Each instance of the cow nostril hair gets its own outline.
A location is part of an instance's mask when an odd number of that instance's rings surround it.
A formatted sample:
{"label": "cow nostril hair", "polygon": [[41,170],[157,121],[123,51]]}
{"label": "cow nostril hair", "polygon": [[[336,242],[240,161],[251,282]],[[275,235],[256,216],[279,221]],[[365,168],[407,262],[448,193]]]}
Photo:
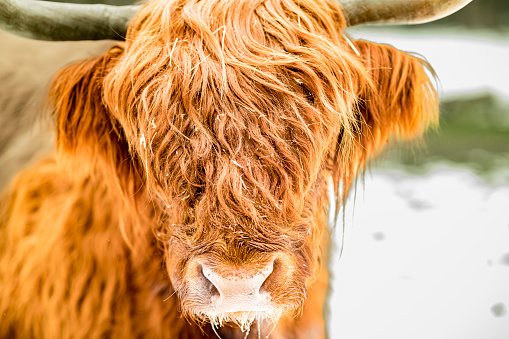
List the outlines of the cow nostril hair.
{"label": "cow nostril hair", "polygon": [[202,285],[207,292],[208,292],[211,297],[216,296],[220,296],[220,292],[219,291],[212,281],[208,278],[206,273],[204,271],[203,265],[199,265],[198,270],[199,275],[202,282]]}

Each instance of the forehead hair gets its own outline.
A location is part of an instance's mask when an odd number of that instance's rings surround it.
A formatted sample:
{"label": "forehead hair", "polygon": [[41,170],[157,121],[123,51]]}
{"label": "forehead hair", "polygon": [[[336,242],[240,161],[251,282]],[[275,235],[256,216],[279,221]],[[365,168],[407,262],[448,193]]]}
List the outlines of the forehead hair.
{"label": "forehead hair", "polygon": [[[128,35],[124,53],[105,81],[105,101],[124,127],[132,152],[138,154],[146,171],[147,186],[163,205],[171,206],[177,224],[212,223],[229,227],[240,224],[274,223],[284,227],[307,223],[306,219],[312,218],[313,202],[321,193],[310,193],[323,179],[324,173],[338,154],[348,154],[347,148],[355,141],[354,134],[358,121],[354,107],[359,86],[370,81],[363,78],[363,65],[351,56],[351,50],[340,36],[345,23],[339,8],[332,3],[312,1],[277,1],[241,0],[187,1],[175,0],[151,2],[135,17]],[[337,172],[348,177],[348,167]],[[178,211],[194,211],[187,215]]]}
{"label": "forehead hair", "polygon": [[[426,72],[427,62],[390,47],[363,41],[346,42],[342,34],[345,22],[337,3],[321,0],[295,2],[291,0],[211,0],[189,1],[153,1],[140,10],[131,23],[125,44],[113,48],[104,55],[74,64],[58,73],[49,98],[57,117],[59,150],[62,155],[79,155],[79,167],[102,166],[99,170],[109,177],[129,205],[132,197],[149,198],[150,204],[163,214],[165,225],[187,226],[186,234],[193,234],[196,230],[221,231],[242,230],[269,231],[263,236],[275,239],[289,229],[306,230],[318,211],[326,205],[326,180],[332,177],[337,205],[345,198],[352,181],[367,159],[381,150],[391,136],[416,137],[436,116],[437,99]],[[135,220],[138,214],[133,210],[129,215]],[[63,160],[77,157],[61,156]],[[91,159],[84,164],[83,157]]]}

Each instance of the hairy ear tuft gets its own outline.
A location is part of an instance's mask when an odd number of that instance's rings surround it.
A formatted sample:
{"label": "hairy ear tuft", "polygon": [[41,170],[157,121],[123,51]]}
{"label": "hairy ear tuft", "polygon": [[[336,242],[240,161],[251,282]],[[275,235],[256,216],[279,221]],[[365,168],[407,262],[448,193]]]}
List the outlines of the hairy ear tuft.
{"label": "hairy ear tuft", "polygon": [[[413,56],[389,46],[363,41],[355,41],[354,44],[360,55],[360,60],[364,67],[365,76],[359,76],[356,108],[357,123],[353,127],[354,143],[344,144],[344,135],[340,134],[336,148],[331,159],[331,168],[336,197],[346,198],[352,182],[368,160],[378,154],[390,140],[391,136],[401,139],[419,138],[428,126],[437,122],[438,114],[438,101],[436,93],[432,85],[430,77],[434,77],[434,73],[430,65],[424,60]],[[339,210],[340,199],[336,199],[336,211]],[[343,185],[341,195],[339,191],[341,181]]]}
{"label": "hairy ear tuft", "polygon": [[109,52],[103,55],[75,63],[63,69],[56,74],[49,93],[48,104],[53,111],[57,126],[57,147],[60,161],[79,160],[79,166],[73,166],[73,169],[79,169],[84,173],[89,173],[95,166],[106,163],[115,166],[127,157],[127,145],[119,124],[109,112],[102,101],[103,94],[102,81],[123,51],[121,47],[112,47]]}
{"label": "hairy ear tuft", "polygon": [[381,45],[364,41],[355,41],[356,46],[360,53],[367,71],[371,76],[372,82],[371,86],[364,86],[359,93],[359,101],[358,106],[363,123],[361,129],[361,146],[365,151],[368,158],[378,153],[392,136],[402,139],[407,139],[421,136],[423,131],[431,124],[435,124],[438,119],[438,101],[436,92],[432,85],[430,77],[435,77],[435,73],[429,64],[423,59],[413,56],[387,45]]}

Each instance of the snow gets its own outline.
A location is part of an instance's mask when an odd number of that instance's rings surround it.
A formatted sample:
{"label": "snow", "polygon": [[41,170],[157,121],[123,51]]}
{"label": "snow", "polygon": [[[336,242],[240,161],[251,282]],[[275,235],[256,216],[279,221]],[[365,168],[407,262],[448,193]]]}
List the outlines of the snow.
{"label": "snow", "polygon": [[[339,247],[332,256],[333,283],[329,304],[331,312],[328,323],[330,338],[361,339],[375,338],[380,339],[476,339],[480,338],[509,339],[509,185],[505,184],[495,186],[487,185],[465,169],[442,167],[426,175],[414,177],[398,172],[383,173],[379,172],[366,176],[364,184],[359,183],[355,194],[351,195],[345,211],[344,248],[340,259]],[[491,91],[509,100],[509,34],[462,30],[436,31],[400,30],[372,27],[349,28],[351,38],[390,44],[402,50],[416,52],[426,57],[437,73],[440,81],[439,95],[443,98],[462,97],[473,93]],[[341,243],[343,225],[341,220],[336,227],[334,236],[338,248]]]}
{"label": "snow", "polygon": [[[332,270],[334,277],[330,302],[331,316],[328,322],[330,338],[362,339],[366,338],[415,339],[476,339],[480,338],[509,339],[509,227],[509,186],[487,186],[466,170],[442,169],[426,176],[414,177],[399,173],[378,173],[366,176],[364,185],[359,182],[354,205],[353,193],[346,207],[344,247],[341,259],[337,249],[333,257]],[[341,244],[342,220],[336,228],[336,244]]]}

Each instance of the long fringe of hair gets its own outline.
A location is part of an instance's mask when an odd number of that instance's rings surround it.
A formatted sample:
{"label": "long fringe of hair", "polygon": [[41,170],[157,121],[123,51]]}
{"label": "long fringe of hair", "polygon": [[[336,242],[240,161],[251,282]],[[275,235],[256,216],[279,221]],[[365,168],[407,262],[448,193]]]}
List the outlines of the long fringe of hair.
{"label": "long fringe of hair", "polygon": [[[389,46],[354,40],[359,57],[343,37],[345,22],[339,6],[331,1],[256,0],[232,1],[161,0],[151,2],[138,13],[131,24],[125,45],[113,48],[106,55],[72,66],[58,75],[52,92],[58,119],[59,149],[87,156],[90,164],[106,164],[108,180],[120,189],[128,207],[122,210],[121,227],[128,243],[148,222],[132,222],[143,215],[133,197],[146,195],[155,204],[154,231],[162,240],[176,238],[186,244],[187,250],[202,253],[215,247],[225,256],[241,261],[254,249],[264,251],[300,249],[301,261],[311,268],[305,275],[316,276],[316,260],[321,233],[324,208],[327,204],[326,183],[330,176],[334,184],[337,208],[346,197],[352,182],[367,160],[378,153],[393,135],[397,137],[415,137],[436,118],[436,96],[426,71],[429,67],[426,62]],[[218,246],[218,239],[244,245],[242,255],[224,250],[240,246]]]}
{"label": "long fringe of hair", "polygon": [[[71,180],[91,180],[108,186],[107,194],[118,198],[111,222],[119,226],[131,250],[143,252],[149,227],[164,244],[168,263],[181,258],[168,250],[168,238],[180,239],[196,255],[219,245],[224,256],[241,262],[254,251],[297,250],[302,275],[316,278],[320,239],[327,200],[327,180],[332,177],[337,202],[343,202],[353,180],[369,158],[380,152],[391,136],[406,138],[417,136],[437,117],[437,98],[427,73],[430,68],[425,61],[388,46],[362,41],[353,41],[359,56],[344,39],[345,20],[338,4],[330,0],[157,0],[146,5],[136,16],[130,26],[125,44],[114,47],[106,54],[71,65],[56,75],[49,97],[57,122],[58,162],[69,171]],[[96,208],[111,208],[96,201]],[[244,248],[234,253],[232,248]]]}

